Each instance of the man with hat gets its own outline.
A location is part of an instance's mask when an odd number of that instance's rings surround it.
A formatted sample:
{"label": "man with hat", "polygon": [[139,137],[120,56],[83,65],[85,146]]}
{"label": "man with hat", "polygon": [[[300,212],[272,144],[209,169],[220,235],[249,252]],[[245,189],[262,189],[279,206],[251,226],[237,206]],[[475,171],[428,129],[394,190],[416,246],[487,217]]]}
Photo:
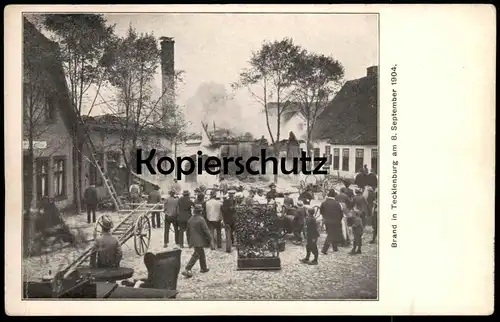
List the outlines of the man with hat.
{"label": "man with hat", "polygon": [[170,225],[172,224],[174,229],[175,242],[177,243],[179,238],[179,228],[176,220],[178,213],[178,198],[176,198],[176,191],[172,189],[169,193],[169,197],[165,200],[164,207],[165,218],[164,237],[164,245],[165,249],[168,246],[169,240]]}
{"label": "man with hat", "polygon": [[216,243],[218,249],[222,248],[222,235],[221,237],[222,224],[221,226],[222,216],[221,209],[222,205],[221,201],[217,200],[217,193],[214,189],[210,193],[210,199],[205,203],[206,215],[207,222],[212,235],[212,242],[211,247],[214,251]]}
{"label": "man with hat", "polygon": [[99,202],[98,193],[96,189],[95,185],[92,184],[85,190],[83,199],[85,206],[86,204],[87,216],[87,221],[90,225],[90,223],[95,223],[96,221],[96,212],[97,206]]}
{"label": "man with hat", "polygon": [[322,250],[322,254],[326,255],[330,245],[332,245],[334,252],[338,251],[338,246],[344,242],[343,234],[342,229],[342,221],[344,217],[344,214],[341,206],[335,199],[336,194],[335,190],[331,189],[328,194],[328,196],[325,201],[324,200],[320,207],[320,212],[323,217],[323,221],[325,225],[327,233],[327,239],[326,237]]}
{"label": "man with hat", "polygon": [[[158,204],[162,202],[162,198],[160,192],[160,188],[158,185],[154,185],[153,190],[149,193],[148,197],[148,201],[147,201],[149,205],[154,205]],[[161,223],[160,212],[158,211],[153,211],[152,214],[151,220],[152,224],[152,228],[161,228]],[[158,209],[158,206],[154,207]]]}
{"label": "man with hat", "polygon": [[101,222],[102,230],[102,235],[96,238],[94,242],[93,251],[90,259],[90,263],[91,267],[104,268],[110,268],[119,267],[120,262],[122,258],[122,251],[121,246],[117,238],[110,233],[113,226],[111,219],[107,216],[103,216],[102,223]]}
{"label": "man with hat", "polygon": [[307,216],[307,212],[302,201],[299,200],[297,203],[297,209],[296,209],[294,218],[292,222],[293,229],[293,233],[296,240],[295,239],[295,244],[299,245],[300,244],[302,243],[302,235],[304,231],[304,226],[305,220]]}
{"label": "man with hat", "polygon": [[226,252],[231,253],[232,249],[232,244],[234,244],[234,235],[236,215],[236,201],[234,197],[236,190],[228,190],[228,198],[224,200],[221,208],[224,225],[225,230],[226,248]]}
{"label": "man with hat", "polygon": [[140,202],[140,190],[139,181],[136,179],[134,179],[133,183],[130,187],[129,189],[130,201],[131,203],[136,204]]}
{"label": "man with hat", "polygon": [[189,231],[187,228],[187,223],[191,216],[191,212],[194,204],[190,197],[190,193],[188,190],[184,190],[182,197],[178,201],[178,210],[177,223],[179,230],[179,234],[178,239],[176,242],[182,249],[184,246],[184,233],[185,231],[188,242],[190,237],[189,235]]}
{"label": "man with hat", "polygon": [[364,227],[365,225],[366,217],[369,213],[368,212],[368,206],[369,208],[367,201],[363,195],[362,194],[362,190],[358,188],[358,189],[355,190],[355,195],[353,199],[353,205],[358,207],[358,209],[362,212],[361,216],[360,216]]}
{"label": "man with hat", "polygon": [[274,183],[272,183],[269,185],[270,191],[266,193],[266,198],[268,202],[275,199],[277,197],[276,184]]}
{"label": "man with hat", "polygon": [[210,246],[212,238],[207,224],[202,215],[203,207],[199,204],[195,204],[193,212],[193,216],[189,219],[187,224],[189,233],[189,246],[194,248],[192,256],[187,264],[184,272],[181,274],[188,278],[193,276],[191,270],[198,260],[200,264],[200,272],[205,273],[209,271],[207,266],[204,248]]}

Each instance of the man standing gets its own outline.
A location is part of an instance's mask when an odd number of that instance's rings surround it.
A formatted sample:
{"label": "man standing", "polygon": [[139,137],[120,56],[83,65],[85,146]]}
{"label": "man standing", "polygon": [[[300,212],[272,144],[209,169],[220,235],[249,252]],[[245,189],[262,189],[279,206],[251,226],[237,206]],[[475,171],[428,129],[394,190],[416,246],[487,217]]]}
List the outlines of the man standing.
{"label": "man standing", "polygon": [[197,197],[196,195],[196,199],[194,202],[195,206],[196,204],[200,204],[202,208],[202,217],[206,219],[206,209],[205,194],[202,192],[198,192]]}
{"label": "man standing", "polygon": [[377,188],[378,184],[378,179],[374,169],[372,168],[366,178],[366,183],[367,185],[372,187],[374,191]]}
{"label": "man standing", "polygon": [[109,217],[105,216],[102,221],[102,235],[96,238],[94,243],[93,250],[90,260],[91,267],[102,268],[110,268],[119,267],[120,262],[122,258],[122,251],[121,246],[118,240],[115,236],[112,236],[110,232],[113,226],[113,224]]}
{"label": "man standing", "polygon": [[306,209],[304,206],[303,202],[299,200],[297,203],[297,209],[296,209],[292,224],[293,228],[293,232],[295,239],[296,239],[294,243],[299,246],[302,242],[302,235],[304,231],[304,226],[307,215]]}
{"label": "man standing", "polygon": [[[158,207],[157,203],[158,204],[162,202],[162,200],[160,192],[160,188],[158,185],[154,185],[153,190],[149,193],[147,203],[150,205],[156,205],[155,208],[156,210]],[[152,228],[161,228],[161,223],[160,212],[158,211],[153,211],[152,214],[151,220],[152,224]]]}
{"label": "man standing", "polygon": [[208,225],[211,232],[212,238],[211,249],[214,250],[216,244],[218,249],[222,248],[222,239],[221,232],[222,228],[221,224],[222,216],[221,210],[222,204],[219,200],[216,199],[216,191],[212,190],[210,194],[210,199],[206,203],[206,210]]}
{"label": "man standing", "polygon": [[353,199],[353,205],[358,207],[358,209],[362,212],[361,216],[360,216],[364,227],[365,225],[366,217],[368,213],[368,204],[366,199],[362,194],[362,193],[361,189],[356,189],[354,198]]}
{"label": "man standing", "polygon": [[231,253],[232,249],[232,244],[234,244],[234,237],[236,210],[236,200],[234,199],[235,191],[230,189],[228,192],[228,198],[224,200],[221,208],[224,225],[225,230],[226,248],[226,253]]}
{"label": "man standing", "polygon": [[[137,180],[134,180],[134,183],[130,186],[129,190],[130,198],[130,202],[134,204],[136,204],[140,202],[140,194],[141,190]],[[134,206],[133,208],[135,208]]]}
{"label": "man standing", "polygon": [[185,190],[182,197],[178,201],[178,210],[177,223],[179,230],[178,240],[176,242],[182,249],[184,246],[184,232],[186,232],[186,236],[189,243],[189,230],[187,230],[187,223],[191,216],[191,211],[194,205],[193,201],[190,198],[190,191]]}
{"label": "man standing", "polygon": [[[318,265],[318,254],[317,241],[319,234],[316,220],[314,216],[314,212],[315,212],[313,208],[309,208],[307,211],[306,230],[306,238],[307,242],[306,247],[306,257],[300,261],[303,263],[313,265]],[[312,252],[314,259],[310,262],[310,256]]]}
{"label": "man standing", "polygon": [[176,197],[176,191],[172,190],[169,192],[169,196],[166,200],[164,204],[165,221],[164,232],[164,248],[168,247],[169,241],[169,237],[170,227],[172,223],[174,230],[175,241],[177,244],[179,237],[179,228],[176,221],[178,213],[177,211],[178,201]]}
{"label": "man standing", "polygon": [[270,190],[268,193],[267,191],[266,198],[269,203],[271,200],[275,200],[276,196],[277,196],[276,185],[273,183],[272,182],[269,186]]}
{"label": "man standing", "polygon": [[222,193],[222,195],[226,195],[228,192],[228,186],[226,182],[225,182],[223,177],[220,177],[220,189]]}
{"label": "man standing", "polygon": [[343,211],[339,203],[335,199],[336,194],[333,189],[329,191],[327,199],[321,204],[320,209],[321,214],[326,227],[327,235],[322,250],[322,252],[325,256],[331,243],[334,252],[338,251],[338,246],[343,243],[342,222],[344,216]]}
{"label": "man standing", "polygon": [[360,189],[364,189],[364,188],[366,185],[366,173],[365,173],[363,168],[361,168],[355,178],[354,182],[358,187]]}
{"label": "man standing", "polygon": [[84,202],[86,206],[87,212],[87,221],[90,225],[90,223],[95,223],[96,221],[96,211],[98,203],[98,194],[95,185],[91,185],[85,190],[84,195]]}
{"label": "man standing", "polygon": [[189,261],[186,266],[185,271],[181,274],[188,278],[193,276],[191,270],[198,260],[200,264],[200,272],[205,273],[209,271],[207,266],[205,253],[204,248],[210,245],[212,238],[208,227],[206,222],[202,216],[202,207],[199,203],[194,206],[193,216],[189,219],[188,223],[189,239],[189,246],[194,248],[194,251]]}

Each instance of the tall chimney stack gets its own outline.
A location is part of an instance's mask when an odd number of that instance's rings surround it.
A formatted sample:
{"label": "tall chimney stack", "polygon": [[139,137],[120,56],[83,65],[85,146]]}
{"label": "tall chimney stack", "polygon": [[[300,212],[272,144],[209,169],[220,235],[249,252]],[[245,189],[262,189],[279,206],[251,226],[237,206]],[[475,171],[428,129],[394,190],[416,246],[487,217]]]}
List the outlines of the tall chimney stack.
{"label": "tall chimney stack", "polygon": [[[171,109],[172,109],[175,103],[175,71],[174,67],[175,63],[174,58],[174,45],[175,43],[172,37],[160,37],[161,51],[161,60],[162,82],[162,92],[163,96],[162,100],[163,112],[166,113]],[[166,120],[164,117],[164,124]]]}

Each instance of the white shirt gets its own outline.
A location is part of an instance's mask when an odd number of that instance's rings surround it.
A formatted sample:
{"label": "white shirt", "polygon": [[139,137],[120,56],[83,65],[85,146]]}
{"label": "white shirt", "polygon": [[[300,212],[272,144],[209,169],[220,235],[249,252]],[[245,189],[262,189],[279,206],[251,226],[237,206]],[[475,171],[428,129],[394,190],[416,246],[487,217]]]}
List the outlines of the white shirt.
{"label": "white shirt", "polygon": [[221,208],[222,204],[219,200],[213,199],[211,199],[206,202],[206,210],[207,220],[210,221],[218,221],[222,220]]}

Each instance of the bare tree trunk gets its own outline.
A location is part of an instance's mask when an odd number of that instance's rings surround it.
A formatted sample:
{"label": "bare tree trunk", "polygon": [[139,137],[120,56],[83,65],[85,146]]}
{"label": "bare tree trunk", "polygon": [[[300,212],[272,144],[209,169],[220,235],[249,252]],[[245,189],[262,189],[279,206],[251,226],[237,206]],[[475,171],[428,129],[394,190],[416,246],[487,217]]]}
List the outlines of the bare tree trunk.
{"label": "bare tree trunk", "polygon": [[74,190],[75,194],[74,199],[76,211],[77,214],[80,215],[82,211],[81,206],[82,206],[81,195],[81,161],[80,163],[82,150],[80,149],[81,147],[78,128],[79,126],[78,122],[76,122],[75,127],[75,133],[73,142],[74,148],[73,153],[74,151],[73,160],[74,161],[73,168],[73,173],[74,175],[73,180],[75,185]]}

